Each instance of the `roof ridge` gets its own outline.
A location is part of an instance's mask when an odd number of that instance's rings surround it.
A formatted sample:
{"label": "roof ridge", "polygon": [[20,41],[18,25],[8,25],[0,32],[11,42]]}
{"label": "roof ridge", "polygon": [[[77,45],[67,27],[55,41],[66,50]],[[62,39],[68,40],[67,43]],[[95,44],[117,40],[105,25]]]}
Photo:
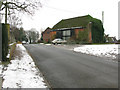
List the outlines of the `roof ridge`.
{"label": "roof ridge", "polygon": [[67,19],[63,19],[60,21],[66,20],[78,18],[89,17],[87,16],[91,17],[92,17],[92,16],[88,14],[88,15],[81,16],[73,17]]}
{"label": "roof ridge", "polygon": [[55,25],[54,25],[52,29],[66,28],[72,27],[85,26],[89,23],[87,22],[90,22],[91,18],[92,19],[94,18],[88,14],[89,15],[80,16],[66,19],[63,19]]}

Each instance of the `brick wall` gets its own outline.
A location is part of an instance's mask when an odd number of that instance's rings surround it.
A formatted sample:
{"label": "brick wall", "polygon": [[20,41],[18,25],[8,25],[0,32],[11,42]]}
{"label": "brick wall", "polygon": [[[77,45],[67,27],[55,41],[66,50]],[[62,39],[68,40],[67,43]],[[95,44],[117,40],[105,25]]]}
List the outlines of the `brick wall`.
{"label": "brick wall", "polygon": [[49,42],[50,40],[50,29],[46,29],[43,34],[43,41],[45,42]]}
{"label": "brick wall", "polygon": [[92,43],[92,34],[91,30],[92,32],[91,27],[91,23],[88,23],[87,27],[88,31],[88,39],[89,43]]}
{"label": "brick wall", "polygon": [[50,39],[51,41],[55,39],[56,37],[56,31],[51,31],[50,34]]}
{"label": "brick wall", "polygon": [[87,30],[88,34],[89,35],[85,37],[88,38],[88,43],[91,43],[92,41],[92,39],[91,28],[88,27],[85,29],[75,29],[75,37],[78,38],[79,32],[79,31],[84,32],[86,30]]}
{"label": "brick wall", "polygon": [[89,33],[89,43],[93,42],[92,41],[92,35],[90,31]]}
{"label": "brick wall", "polygon": [[84,29],[75,29],[75,37],[78,38],[79,32],[80,31],[84,31]]}

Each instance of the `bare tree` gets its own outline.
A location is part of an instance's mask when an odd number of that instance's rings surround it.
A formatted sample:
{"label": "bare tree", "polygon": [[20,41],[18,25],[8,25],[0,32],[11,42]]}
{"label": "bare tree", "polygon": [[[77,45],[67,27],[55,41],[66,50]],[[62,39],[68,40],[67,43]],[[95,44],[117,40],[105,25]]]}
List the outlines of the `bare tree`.
{"label": "bare tree", "polygon": [[10,15],[8,18],[9,24],[10,22],[10,27],[13,28],[19,26],[21,26],[23,24],[21,19],[15,15]]}
{"label": "bare tree", "polygon": [[32,30],[26,31],[26,36],[28,39],[30,43],[36,43],[38,40],[39,36],[39,32],[34,29],[30,29]]}
{"label": "bare tree", "polygon": [[34,15],[35,11],[36,10],[40,7],[42,7],[41,2],[40,4],[40,0],[6,0],[2,2],[1,11],[4,10],[5,10],[5,23],[7,23],[7,15],[14,14],[17,12],[27,13],[29,15]]}
{"label": "bare tree", "polygon": [[[18,28],[22,27],[22,22],[20,18],[19,18],[15,15],[10,15],[8,18],[8,19],[10,26],[10,41],[13,42],[14,42],[15,38],[16,39],[16,41],[18,36],[19,38],[18,33],[15,33],[20,31]],[[17,31],[16,32],[16,30],[17,30]]]}

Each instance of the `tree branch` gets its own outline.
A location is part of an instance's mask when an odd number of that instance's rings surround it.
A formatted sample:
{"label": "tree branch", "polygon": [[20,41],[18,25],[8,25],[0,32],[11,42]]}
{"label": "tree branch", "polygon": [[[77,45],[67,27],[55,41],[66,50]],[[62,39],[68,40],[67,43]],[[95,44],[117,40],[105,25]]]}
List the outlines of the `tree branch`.
{"label": "tree branch", "polygon": [[14,14],[18,12],[27,13],[29,15],[34,15],[36,9],[37,11],[39,7],[43,7],[42,6],[40,2],[40,0],[8,0],[8,2],[4,1],[2,4],[2,6],[0,10],[1,11],[5,9],[7,6],[8,12],[9,10],[9,15],[13,14],[14,12]]}

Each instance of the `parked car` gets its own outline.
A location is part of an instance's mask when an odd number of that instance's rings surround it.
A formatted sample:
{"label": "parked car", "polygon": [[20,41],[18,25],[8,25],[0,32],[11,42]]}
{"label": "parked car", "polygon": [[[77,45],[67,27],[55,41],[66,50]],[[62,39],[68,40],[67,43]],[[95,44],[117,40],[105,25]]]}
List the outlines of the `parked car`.
{"label": "parked car", "polygon": [[57,38],[59,39],[54,39],[52,42],[52,44],[62,44],[67,42],[68,41],[64,40]]}
{"label": "parked car", "polygon": [[26,44],[26,41],[22,41],[22,44]]}

